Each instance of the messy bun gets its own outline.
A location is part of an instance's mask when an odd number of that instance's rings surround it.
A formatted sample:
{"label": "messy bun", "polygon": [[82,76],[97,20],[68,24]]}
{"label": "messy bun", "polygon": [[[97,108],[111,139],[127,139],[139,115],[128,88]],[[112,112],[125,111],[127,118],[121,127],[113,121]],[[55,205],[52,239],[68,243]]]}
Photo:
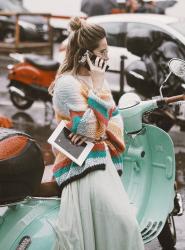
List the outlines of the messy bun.
{"label": "messy bun", "polygon": [[[98,47],[101,40],[102,39],[106,37],[106,34],[104,28],[96,24],[90,23],[88,23],[85,19],[78,17],[74,17],[70,20],[69,25],[69,27],[71,31],[69,36],[68,38],[68,42],[66,51],[65,58],[58,71],[57,76],[64,73],[65,72],[70,71],[76,74],[78,73],[81,66],[80,61],[86,50],[92,51]],[[50,90],[52,91],[54,85],[51,84],[51,86]]]}
{"label": "messy bun", "polygon": [[75,17],[71,19],[69,25],[70,29],[73,31],[77,31],[83,27],[84,27],[86,22],[84,22],[86,21],[78,17]]}

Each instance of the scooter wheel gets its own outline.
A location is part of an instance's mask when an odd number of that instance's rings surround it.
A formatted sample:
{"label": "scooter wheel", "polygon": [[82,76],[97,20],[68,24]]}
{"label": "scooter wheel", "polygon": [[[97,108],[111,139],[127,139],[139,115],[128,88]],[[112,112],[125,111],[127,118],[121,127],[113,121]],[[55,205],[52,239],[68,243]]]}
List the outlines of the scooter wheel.
{"label": "scooter wheel", "polygon": [[170,214],[168,217],[162,230],[158,237],[158,239],[163,250],[172,250],[176,249],[174,247],[176,243],[176,230],[173,216]]}
{"label": "scooter wheel", "polygon": [[19,95],[13,92],[10,93],[10,98],[15,107],[17,107],[19,109],[23,110],[27,109],[31,107],[33,103],[33,100],[30,100]]}

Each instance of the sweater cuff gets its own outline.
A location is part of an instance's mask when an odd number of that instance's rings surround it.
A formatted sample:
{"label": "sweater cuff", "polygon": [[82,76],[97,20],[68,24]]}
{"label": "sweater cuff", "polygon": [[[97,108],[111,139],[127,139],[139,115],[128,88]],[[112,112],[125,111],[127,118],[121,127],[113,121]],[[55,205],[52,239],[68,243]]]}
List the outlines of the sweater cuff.
{"label": "sweater cuff", "polygon": [[97,115],[98,115],[100,119],[103,118],[104,122],[107,123],[110,117],[110,113],[112,112],[112,105],[109,103],[105,101],[96,95],[93,91],[94,90],[90,90],[89,92],[88,99],[88,106],[93,109],[96,114]]}

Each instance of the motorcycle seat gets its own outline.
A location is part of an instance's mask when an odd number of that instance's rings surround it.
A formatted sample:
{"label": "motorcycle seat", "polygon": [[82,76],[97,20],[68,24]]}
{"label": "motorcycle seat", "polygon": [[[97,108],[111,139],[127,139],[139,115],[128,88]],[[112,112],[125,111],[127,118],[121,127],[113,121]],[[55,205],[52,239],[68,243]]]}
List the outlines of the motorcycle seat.
{"label": "motorcycle seat", "polygon": [[53,60],[44,58],[42,57],[38,57],[26,56],[25,59],[25,61],[40,69],[50,71],[56,71],[58,68],[60,64],[57,62]]}
{"label": "motorcycle seat", "polygon": [[26,196],[33,196],[36,191],[40,186],[40,185],[44,170],[44,163],[41,150],[37,143],[28,135],[22,132],[12,129],[0,128],[0,205],[19,201],[23,200]]}

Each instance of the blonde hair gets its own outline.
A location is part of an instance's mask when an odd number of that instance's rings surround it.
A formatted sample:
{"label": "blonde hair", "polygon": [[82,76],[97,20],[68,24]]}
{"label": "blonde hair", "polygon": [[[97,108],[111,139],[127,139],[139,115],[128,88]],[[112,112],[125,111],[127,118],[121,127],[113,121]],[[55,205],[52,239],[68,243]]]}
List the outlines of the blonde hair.
{"label": "blonde hair", "polygon": [[[57,79],[59,75],[63,74],[65,72],[72,71],[73,74],[77,74],[79,70],[80,66],[80,65],[79,61],[87,49],[88,50],[92,51],[95,49],[99,46],[99,41],[106,37],[106,35],[105,31],[101,26],[94,24],[90,24],[86,22],[87,21],[78,17],[75,17],[70,20],[69,26],[71,31],[69,37],[66,53],[63,63],[61,64],[57,73],[56,78]],[[55,82],[56,81],[52,82],[48,90],[50,94],[52,94]]]}

